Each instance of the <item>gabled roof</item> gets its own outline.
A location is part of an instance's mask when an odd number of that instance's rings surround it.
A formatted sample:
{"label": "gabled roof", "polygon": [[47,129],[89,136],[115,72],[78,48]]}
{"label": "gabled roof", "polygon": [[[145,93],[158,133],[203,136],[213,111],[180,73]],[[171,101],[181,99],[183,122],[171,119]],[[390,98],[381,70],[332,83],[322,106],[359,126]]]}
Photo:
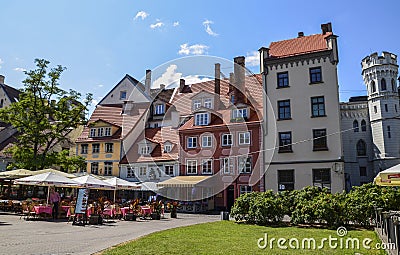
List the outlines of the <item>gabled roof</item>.
{"label": "gabled roof", "polygon": [[271,58],[280,58],[298,55],[315,52],[325,51],[329,49],[328,48],[326,38],[332,35],[332,32],[328,32],[324,34],[317,34],[306,36],[302,36],[297,38],[286,40],[274,42],[270,43],[269,50],[270,48],[269,54]]}
{"label": "gabled roof", "polygon": [[168,89],[151,89],[150,94],[151,92],[151,97],[154,98],[154,101],[158,99],[167,103],[168,103],[173,95],[175,89],[178,89],[176,88],[172,88]]}
{"label": "gabled roof", "polygon": [[[114,88],[109,91],[106,96],[104,96],[100,102],[99,101],[98,105],[102,105],[103,101],[110,95],[111,95],[118,86],[126,79],[128,79],[133,85],[139,87],[136,85],[141,84],[140,82],[128,74],[126,74],[114,87]],[[141,86],[140,90],[143,91],[143,87]]]}
{"label": "gabled roof", "polygon": [[9,86],[5,84],[0,84],[0,85],[3,89],[5,92],[7,96],[10,100],[11,103],[18,101],[19,97],[19,96],[22,92],[19,90]]}

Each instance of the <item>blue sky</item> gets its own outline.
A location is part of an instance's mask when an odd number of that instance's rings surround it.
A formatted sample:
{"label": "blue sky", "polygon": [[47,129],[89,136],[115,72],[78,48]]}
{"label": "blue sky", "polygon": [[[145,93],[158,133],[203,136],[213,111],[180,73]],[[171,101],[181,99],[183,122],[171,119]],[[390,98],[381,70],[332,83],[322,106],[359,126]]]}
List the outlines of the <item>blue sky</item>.
{"label": "blue sky", "polygon": [[[365,94],[365,86],[362,81],[360,65],[361,59],[373,52],[388,51],[400,55],[400,43],[398,11],[400,6],[399,0],[367,1],[331,1],[326,4],[322,1],[166,1],[129,1],[125,0],[115,1],[95,0],[77,1],[44,1],[0,0],[1,7],[0,16],[0,74],[6,75],[6,83],[17,88],[22,87],[21,81],[25,78],[23,71],[34,68],[33,59],[38,58],[48,59],[52,65],[60,64],[68,68],[62,76],[61,84],[64,89],[74,89],[84,93],[90,92],[94,94],[94,100],[99,101],[127,73],[140,80],[144,77],[146,69],[159,70],[153,76],[154,81],[171,65],[165,63],[174,59],[199,54],[214,56],[231,60],[238,55],[251,56],[262,46],[268,46],[270,42],[293,38],[302,30],[306,35],[320,33],[320,23],[332,22],[333,32],[338,35],[340,61],[338,71],[341,100],[347,100],[349,96]],[[198,65],[181,65],[169,68],[169,78],[175,79],[196,74]],[[259,72],[259,67],[250,65],[259,62],[253,56],[246,65],[255,73]],[[222,64],[222,71],[229,68],[229,64]],[[210,71],[214,67],[210,61]]]}

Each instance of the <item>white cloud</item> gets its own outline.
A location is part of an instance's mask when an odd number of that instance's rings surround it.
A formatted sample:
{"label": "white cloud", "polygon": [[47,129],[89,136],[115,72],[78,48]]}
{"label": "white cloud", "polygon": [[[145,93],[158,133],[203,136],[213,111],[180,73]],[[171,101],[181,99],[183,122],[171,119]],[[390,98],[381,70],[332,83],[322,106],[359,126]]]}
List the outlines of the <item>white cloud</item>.
{"label": "white cloud", "polygon": [[171,84],[178,83],[180,78],[182,77],[182,73],[180,73],[176,72],[177,68],[177,65],[173,64],[171,64],[171,65],[167,67],[165,72],[158,78],[154,81],[152,86],[156,88],[157,88],[162,84],[167,85],[165,86],[170,86]]}
{"label": "white cloud", "polygon": [[197,55],[201,55],[206,53],[206,51],[209,47],[205,45],[201,44],[197,44],[191,45],[190,46],[186,43],[181,45],[180,44],[180,49],[178,52],[178,54],[183,55],[190,55],[188,54]]}
{"label": "white cloud", "polygon": [[175,21],[173,24],[174,28],[175,27],[180,25],[179,21]]}
{"label": "white cloud", "polygon": [[134,19],[135,20],[139,19],[140,18],[143,20],[150,15],[144,11],[139,11],[136,15]]}
{"label": "white cloud", "polygon": [[205,28],[206,33],[212,36],[218,36],[218,34],[214,32],[211,28],[211,24],[215,23],[214,22],[209,20],[205,20],[203,23],[203,24]]}
{"label": "white cloud", "polygon": [[185,84],[191,84],[203,82],[208,81],[213,79],[210,78],[205,76],[197,75],[188,75],[190,76],[186,76],[182,78],[185,79]]}
{"label": "white cloud", "polygon": [[93,98],[91,104],[92,102],[92,106],[96,106],[99,102],[98,100],[94,99]]}
{"label": "white cloud", "polygon": [[98,84],[97,86],[100,88],[104,86],[103,84]]}
{"label": "white cloud", "polygon": [[19,67],[12,69],[15,71],[22,72],[26,71],[26,69]]}
{"label": "white cloud", "polygon": [[165,25],[164,24],[164,23],[160,21],[154,24],[151,24],[150,27],[151,29],[160,28]]}
{"label": "white cloud", "polygon": [[246,66],[259,66],[260,62],[260,58],[259,53],[258,51],[253,51],[249,53],[247,53],[245,61],[246,62]]}

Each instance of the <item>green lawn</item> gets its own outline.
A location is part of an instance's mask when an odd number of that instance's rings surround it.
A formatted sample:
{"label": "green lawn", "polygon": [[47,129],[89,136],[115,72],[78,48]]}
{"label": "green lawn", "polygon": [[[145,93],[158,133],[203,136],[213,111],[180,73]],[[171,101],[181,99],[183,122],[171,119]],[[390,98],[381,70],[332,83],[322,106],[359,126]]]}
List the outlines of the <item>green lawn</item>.
{"label": "green lawn", "polygon": [[[154,254],[158,255],[165,254],[342,254],[385,254],[385,252],[374,249],[367,250],[363,248],[362,242],[364,238],[369,238],[373,240],[369,245],[374,248],[379,239],[373,231],[362,230],[350,231],[342,238],[344,248],[346,245],[346,239],[351,237],[360,240],[360,249],[340,249],[340,239],[336,241],[339,246],[335,249],[331,249],[329,245],[329,241],[324,242],[324,249],[317,249],[323,238],[340,238],[334,230],[319,229],[311,228],[287,227],[272,228],[252,225],[238,224],[230,221],[220,221],[218,222],[201,224],[158,232],[149,235],[105,251],[103,255],[120,254]],[[266,232],[269,241],[273,238],[284,238],[288,241],[283,245],[289,246],[289,239],[294,238],[298,238],[300,249],[293,249],[289,247],[285,250],[279,249],[276,240],[273,244],[272,250],[269,245],[264,249],[260,249],[257,244],[258,240],[264,237]],[[316,241],[316,250],[306,249],[301,249],[301,243],[303,238],[314,238]]]}

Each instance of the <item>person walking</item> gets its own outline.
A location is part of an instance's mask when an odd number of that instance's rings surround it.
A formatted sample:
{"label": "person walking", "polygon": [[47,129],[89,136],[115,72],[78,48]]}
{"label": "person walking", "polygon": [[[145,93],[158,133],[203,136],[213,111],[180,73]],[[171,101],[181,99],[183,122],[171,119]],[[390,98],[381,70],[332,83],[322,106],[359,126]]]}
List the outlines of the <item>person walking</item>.
{"label": "person walking", "polygon": [[61,199],[61,198],[58,192],[56,192],[54,188],[51,188],[50,193],[50,203],[53,204],[52,213],[52,217],[53,219],[57,219],[58,217],[58,213],[59,203]]}

